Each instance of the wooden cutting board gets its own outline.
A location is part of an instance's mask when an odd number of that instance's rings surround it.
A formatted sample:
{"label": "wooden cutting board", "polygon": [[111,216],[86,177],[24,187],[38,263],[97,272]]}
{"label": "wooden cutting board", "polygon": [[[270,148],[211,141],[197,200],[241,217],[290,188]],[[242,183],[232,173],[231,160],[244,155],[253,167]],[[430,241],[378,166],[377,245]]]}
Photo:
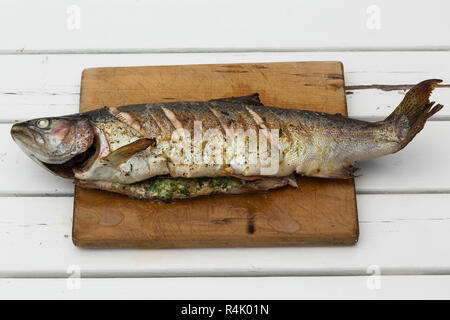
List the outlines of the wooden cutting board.
{"label": "wooden cutting board", "polygon": [[[121,248],[125,247],[146,248],[249,246],[351,245],[356,243],[359,233],[353,180],[332,180],[304,178],[298,177],[299,189],[288,187],[263,194],[219,196],[206,197],[171,203],[151,202],[136,200],[108,192],[75,188],[73,231],[73,241],[76,246],[92,248]],[[154,102],[197,101],[226,97],[246,95],[257,92],[265,105],[296,109],[302,109],[346,114],[343,69],[341,62],[291,62],[281,63],[133,67],[87,69],[83,71],[81,85],[80,112],[87,111],[105,106],[116,106]]]}

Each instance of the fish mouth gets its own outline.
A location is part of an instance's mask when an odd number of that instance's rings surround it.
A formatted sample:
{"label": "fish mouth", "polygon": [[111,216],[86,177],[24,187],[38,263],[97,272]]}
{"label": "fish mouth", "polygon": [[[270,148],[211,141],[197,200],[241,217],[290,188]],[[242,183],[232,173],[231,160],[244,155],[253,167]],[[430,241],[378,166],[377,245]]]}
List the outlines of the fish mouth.
{"label": "fish mouth", "polygon": [[43,140],[42,136],[38,132],[32,131],[19,125],[13,125],[10,132],[13,139],[16,143],[21,144],[22,144],[28,148],[31,148],[32,145],[37,144],[42,144]]}

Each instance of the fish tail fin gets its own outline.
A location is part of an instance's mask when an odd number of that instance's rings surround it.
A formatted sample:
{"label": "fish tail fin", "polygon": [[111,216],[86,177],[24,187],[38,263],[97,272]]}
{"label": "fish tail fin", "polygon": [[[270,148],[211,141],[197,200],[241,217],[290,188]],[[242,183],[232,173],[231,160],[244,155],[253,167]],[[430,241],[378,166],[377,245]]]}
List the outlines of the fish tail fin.
{"label": "fish tail fin", "polygon": [[409,90],[402,101],[396,109],[386,118],[385,122],[394,122],[401,141],[399,151],[403,148],[414,138],[416,134],[422,130],[427,120],[444,107],[440,104],[434,105],[436,102],[430,102],[429,99],[431,93],[438,83],[442,82],[442,80],[436,79],[430,79],[421,82]]}

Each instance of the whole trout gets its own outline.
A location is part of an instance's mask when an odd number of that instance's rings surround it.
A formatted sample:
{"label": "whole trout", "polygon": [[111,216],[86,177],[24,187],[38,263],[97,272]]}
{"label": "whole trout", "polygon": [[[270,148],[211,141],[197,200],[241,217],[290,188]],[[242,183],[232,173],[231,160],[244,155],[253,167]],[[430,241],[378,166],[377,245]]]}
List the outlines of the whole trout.
{"label": "whole trout", "polygon": [[[368,122],[348,118],[338,114],[293,110],[263,106],[257,94],[244,97],[220,99],[200,102],[181,102],[144,104],[119,107],[105,107],[93,111],[60,117],[42,118],[15,124],[11,130],[12,137],[25,153],[41,165],[55,174],[67,178],[74,178],[81,186],[112,189],[112,184],[123,186],[134,184],[155,177],[190,178],[204,178],[231,177],[248,181],[275,178],[274,188],[288,183],[282,179],[294,173],[314,177],[347,179],[355,176],[357,162],[369,160],[398,151],[405,147],[424,126],[427,119],[444,107],[429,101],[430,93],[441,80],[431,79],[417,84],[406,95],[398,107],[384,121]],[[264,189],[271,188],[268,182]]]}

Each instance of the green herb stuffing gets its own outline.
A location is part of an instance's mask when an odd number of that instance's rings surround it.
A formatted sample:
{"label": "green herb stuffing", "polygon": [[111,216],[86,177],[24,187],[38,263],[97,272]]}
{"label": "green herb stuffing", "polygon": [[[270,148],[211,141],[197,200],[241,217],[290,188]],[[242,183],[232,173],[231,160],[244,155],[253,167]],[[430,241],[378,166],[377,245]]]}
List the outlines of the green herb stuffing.
{"label": "green herb stuffing", "polygon": [[158,177],[131,185],[134,188],[143,189],[153,198],[165,201],[177,198],[189,197],[190,195],[200,191],[205,188],[211,188],[210,193],[220,193],[232,189],[244,186],[249,181],[247,181],[232,177],[199,178],[182,178]]}

